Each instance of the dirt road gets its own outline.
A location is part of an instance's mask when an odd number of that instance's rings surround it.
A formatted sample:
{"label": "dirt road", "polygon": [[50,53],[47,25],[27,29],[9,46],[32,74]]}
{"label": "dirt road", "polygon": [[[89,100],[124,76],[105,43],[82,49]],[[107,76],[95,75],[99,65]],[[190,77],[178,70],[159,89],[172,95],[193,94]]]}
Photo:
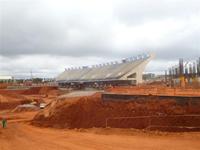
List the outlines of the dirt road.
{"label": "dirt road", "polygon": [[[36,127],[31,125],[27,122],[25,118],[19,119],[20,117],[19,115],[17,120],[10,120],[6,129],[0,128],[0,150],[125,150],[123,149],[130,150],[186,150],[200,150],[200,143],[199,141],[200,137],[200,133],[165,133],[159,133],[161,134],[153,133],[145,133],[141,131],[126,130],[112,129],[99,129],[69,130],[62,129],[44,128]],[[30,114],[25,115],[30,117]]]}

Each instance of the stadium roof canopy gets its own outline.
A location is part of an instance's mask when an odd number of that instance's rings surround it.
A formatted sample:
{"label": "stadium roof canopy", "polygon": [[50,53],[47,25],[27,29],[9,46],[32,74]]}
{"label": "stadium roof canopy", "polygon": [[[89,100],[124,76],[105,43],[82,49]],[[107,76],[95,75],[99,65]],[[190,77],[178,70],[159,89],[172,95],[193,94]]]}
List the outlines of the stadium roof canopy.
{"label": "stadium roof canopy", "polygon": [[138,83],[141,82],[142,78],[142,73],[147,63],[152,59],[152,55],[146,54],[142,54],[144,55],[138,55],[138,56],[125,59],[119,62],[112,62],[104,64],[94,65],[92,67],[86,66],[80,67],[76,69],[71,68],[67,69],[56,78],[57,82],[62,82],[66,83],[75,82],[91,82],[119,80],[131,80],[135,79]]}

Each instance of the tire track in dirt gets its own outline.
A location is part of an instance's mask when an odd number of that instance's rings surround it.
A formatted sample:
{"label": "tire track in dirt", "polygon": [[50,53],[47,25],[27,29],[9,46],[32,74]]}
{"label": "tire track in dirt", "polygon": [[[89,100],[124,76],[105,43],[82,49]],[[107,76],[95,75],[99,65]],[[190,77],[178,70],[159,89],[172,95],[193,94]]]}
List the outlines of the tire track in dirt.
{"label": "tire track in dirt", "polygon": [[[41,128],[32,126],[27,123],[21,122],[11,122],[5,130],[0,127],[0,150],[69,150],[98,150],[102,149],[109,150],[120,150],[124,149],[133,150],[131,149],[152,150],[159,149],[166,150],[170,149],[177,150],[186,150],[190,149],[192,150],[196,150],[200,149],[200,144],[198,139],[200,138],[200,133],[184,133],[180,134],[176,133],[170,134],[165,134],[143,133],[140,131],[132,131],[132,134],[122,133],[123,130],[117,129],[101,129],[103,128],[95,129],[90,129],[83,131],[57,129],[47,128]],[[118,130],[118,132],[115,131]]]}

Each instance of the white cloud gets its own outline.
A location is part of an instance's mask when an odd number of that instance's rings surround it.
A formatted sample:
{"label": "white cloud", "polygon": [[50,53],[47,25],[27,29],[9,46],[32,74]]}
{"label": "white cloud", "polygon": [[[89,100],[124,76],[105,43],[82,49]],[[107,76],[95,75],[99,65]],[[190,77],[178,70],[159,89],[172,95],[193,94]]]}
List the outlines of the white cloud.
{"label": "white cloud", "polygon": [[184,1],[186,0],[133,0],[77,0],[72,1],[64,0],[45,0],[41,1],[37,0],[9,0],[11,1],[1,0],[0,5],[0,65],[1,73],[23,75],[29,74],[31,68],[41,76],[53,76],[62,71],[65,66],[74,66],[100,63],[106,61],[127,57],[149,51],[155,51],[157,58],[147,69],[149,71],[156,71],[163,70],[163,66],[166,66],[166,61],[174,61],[180,57],[189,58],[200,56],[200,12],[199,8],[200,2],[197,0]]}
{"label": "white cloud", "polygon": [[104,58],[100,57],[84,57],[82,58],[65,56],[39,55],[19,55],[21,56],[13,57],[9,58],[0,56],[0,58],[1,74],[8,75],[12,75],[16,77],[30,77],[30,73],[32,70],[33,76],[38,77],[56,77],[59,73],[64,71],[65,68],[72,68],[89,65],[90,66],[95,64],[99,64],[105,62],[112,61],[110,60],[115,60],[117,59],[112,59],[105,57]]}

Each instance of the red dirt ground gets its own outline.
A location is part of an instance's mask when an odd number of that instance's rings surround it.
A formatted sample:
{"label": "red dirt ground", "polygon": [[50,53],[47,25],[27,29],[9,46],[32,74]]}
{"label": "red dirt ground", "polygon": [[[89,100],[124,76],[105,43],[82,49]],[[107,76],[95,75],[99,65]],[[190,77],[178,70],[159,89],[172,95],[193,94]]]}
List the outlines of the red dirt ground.
{"label": "red dirt ground", "polygon": [[200,132],[171,133],[161,132],[145,132],[140,130],[128,129],[118,129],[110,128],[106,129],[102,128],[80,129],[76,129],[72,130],[65,129],[43,128],[30,125],[29,122],[35,114],[35,112],[26,112],[21,113],[6,113],[6,117],[9,118],[7,128],[5,129],[0,128],[0,150],[102,150],[100,149],[109,150],[134,150],[132,149],[141,150],[200,150],[200,145],[199,141],[200,137]]}
{"label": "red dirt ground", "polygon": [[45,86],[47,87],[33,87],[29,89],[22,92],[22,94],[27,95],[38,95],[49,94],[56,93],[54,92],[58,91],[58,87],[52,87],[54,86],[50,87],[49,87]]}
{"label": "red dirt ground", "polygon": [[[29,103],[33,101],[35,101],[40,102],[43,97],[41,96],[45,96],[44,98],[45,100],[45,97],[52,96],[55,98],[59,93],[57,87],[32,87],[32,88],[25,90],[16,90],[0,89],[0,109],[12,109],[16,107],[17,105]],[[33,97],[33,95],[36,95],[36,97]]]}
{"label": "red dirt ground", "polygon": [[[75,150],[90,150],[88,149],[97,150],[103,149],[108,150],[121,150],[125,149],[130,150],[134,149],[147,150],[167,150],[171,149],[176,150],[200,150],[200,145],[199,141],[200,137],[200,132],[173,133],[130,129],[102,128],[100,127],[105,127],[105,118],[110,117],[154,115],[169,115],[196,114],[200,114],[199,104],[191,105],[179,105],[173,100],[163,100],[161,101],[153,99],[146,100],[144,99],[134,102],[102,102],[99,94],[91,96],[68,98],[63,98],[59,99],[57,95],[61,92],[60,91],[54,90],[46,92],[41,92],[38,90],[33,92],[15,91],[0,91],[1,99],[9,104],[15,101],[21,102],[23,98],[27,99],[42,98],[49,102],[52,101],[47,108],[39,112],[18,112],[20,113],[11,112],[11,107],[7,110],[0,110],[0,121],[3,117],[8,119],[8,125],[6,129],[0,128],[0,150]],[[178,121],[175,119],[168,117],[167,120],[150,120],[156,123],[180,123],[185,121],[188,123],[194,124],[192,120],[188,122],[187,118],[183,118]],[[109,124],[112,128],[118,124],[132,126],[129,121],[124,120],[117,123],[117,120],[110,120]],[[144,121],[139,121],[133,123],[142,127]],[[56,127],[54,128],[43,128],[46,126],[51,127]],[[30,125],[33,123],[37,125],[37,126]],[[56,128],[64,128],[66,129],[54,129]],[[96,126],[101,128],[92,128]],[[66,128],[74,128],[70,130]]]}

